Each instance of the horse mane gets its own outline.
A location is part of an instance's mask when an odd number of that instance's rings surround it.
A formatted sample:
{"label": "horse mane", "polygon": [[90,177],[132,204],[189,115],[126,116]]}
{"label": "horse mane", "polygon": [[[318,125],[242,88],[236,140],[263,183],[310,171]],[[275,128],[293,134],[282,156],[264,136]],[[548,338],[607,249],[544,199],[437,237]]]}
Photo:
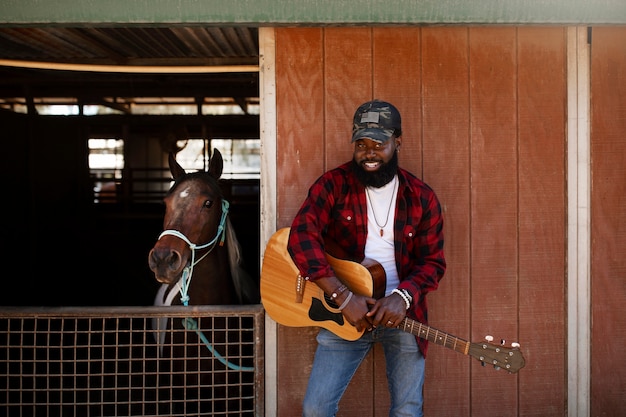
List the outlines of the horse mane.
{"label": "horse mane", "polygon": [[250,274],[245,269],[243,259],[241,253],[241,246],[237,238],[229,217],[227,217],[225,230],[226,234],[226,242],[228,253],[229,264],[233,282],[238,299],[240,304],[259,304],[260,296],[259,290]]}

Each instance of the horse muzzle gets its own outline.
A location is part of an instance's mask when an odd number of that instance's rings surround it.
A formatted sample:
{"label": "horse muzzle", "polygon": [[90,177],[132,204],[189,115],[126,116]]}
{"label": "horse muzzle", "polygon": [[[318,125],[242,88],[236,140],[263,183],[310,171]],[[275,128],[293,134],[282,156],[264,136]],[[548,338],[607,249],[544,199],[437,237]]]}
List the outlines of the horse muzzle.
{"label": "horse muzzle", "polygon": [[178,251],[168,247],[159,247],[157,244],[149,253],[148,258],[148,262],[150,269],[154,274],[157,281],[161,283],[171,285],[178,281],[184,269],[189,264],[189,257]]}

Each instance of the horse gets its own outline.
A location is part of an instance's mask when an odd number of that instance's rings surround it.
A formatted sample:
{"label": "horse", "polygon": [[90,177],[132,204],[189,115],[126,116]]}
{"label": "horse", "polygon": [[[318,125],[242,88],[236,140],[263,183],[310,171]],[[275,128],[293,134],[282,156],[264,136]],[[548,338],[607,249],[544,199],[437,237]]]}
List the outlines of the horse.
{"label": "horse", "polygon": [[[161,284],[153,303],[158,306],[189,305],[259,304],[260,300],[259,284],[245,269],[240,246],[228,215],[229,203],[224,197],[219,181],[223,170],[223,160],[220,151],[214,148],[208,170],[187,173],[176,160],[173,151],[168,154],[169,166],[174,182],[164,197],[165,209],[162,232],[148,255],[148,264],[156,279]],[[157,342],[160,359],[160,372],[171,376],[171,384],[177,387],[197,387],[181,393],[188,399],[196,397],[203,401],[227,395],[227,382],[232,384],[232,376],[226,376],[227,368],[248,371],[255,369],[224,361],[225,352],[220,353],[212,346],[223,346],[227,349],[237,349],[225,342],[233,342],[231,335],[219,330],[227,328],[226,318],[212,320],[187,318],[174,320],[161,319],[153,324],[159,337]],[[211,404],[209,412],[215,410],[215,404]],[[235,356],[242,353],[234,351]]]}

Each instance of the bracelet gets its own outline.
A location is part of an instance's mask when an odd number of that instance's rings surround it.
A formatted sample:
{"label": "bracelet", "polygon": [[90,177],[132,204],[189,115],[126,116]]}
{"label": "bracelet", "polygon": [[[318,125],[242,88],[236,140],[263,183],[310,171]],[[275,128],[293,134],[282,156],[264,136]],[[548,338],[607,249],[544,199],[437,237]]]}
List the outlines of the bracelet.
{"label": "bracelet", "polygon": [[332,292],[331,297],[332,300],[334,300],[340,295],[348,289],[349,288],[345,285],[340,285],[336,290]]}
{"label": "bracelet", "polygon": [[403,289],[399,290],[408,298],[410,304],[412,303],[413,299],[412,295],[411,295],[407,289]]}
{"label": "bracelet", "polygon": [[396,288],[396,289],[393,290],[392,293],[395,293],[401,296],[404,301],[406,306],[406,309],[407,311],[410,307],[410,301],[408,297],[400,290]]}
{"label": "bracelet", "polygon": [[354,293],[350,292],[344,301],[338,308],[339,311],[341,311],[346,307],[353,296],[353,294]]}

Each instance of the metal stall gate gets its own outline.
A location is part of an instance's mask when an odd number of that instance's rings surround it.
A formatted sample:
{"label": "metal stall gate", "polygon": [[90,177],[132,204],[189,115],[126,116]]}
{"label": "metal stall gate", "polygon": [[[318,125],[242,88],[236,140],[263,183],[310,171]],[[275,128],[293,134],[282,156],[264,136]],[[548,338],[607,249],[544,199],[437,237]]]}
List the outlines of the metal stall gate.
{"label": "metal stall gate", "polygon": [[47,308],[0,307],[0,416],[150,416],[154,415],[181,416],[205,415],[218,416],[262,416],[264,408],[264,313],[261,305],[245,306],[135,307],[69,307]]}

